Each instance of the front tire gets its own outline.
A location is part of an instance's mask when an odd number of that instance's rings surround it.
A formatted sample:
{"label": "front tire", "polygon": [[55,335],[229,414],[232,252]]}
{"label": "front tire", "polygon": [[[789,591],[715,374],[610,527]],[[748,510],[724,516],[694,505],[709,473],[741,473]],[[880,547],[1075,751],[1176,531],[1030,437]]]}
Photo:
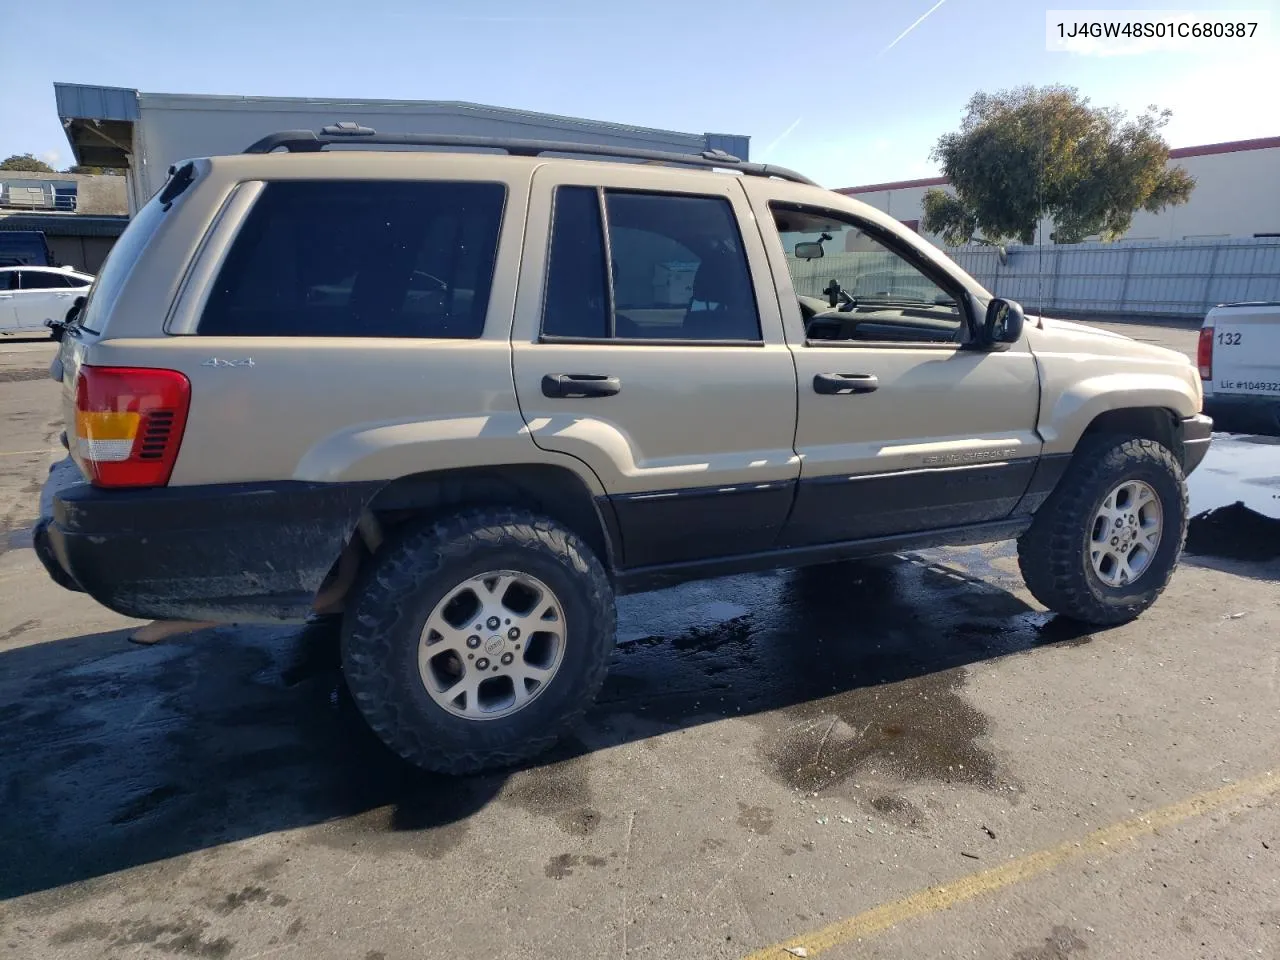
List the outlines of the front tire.
{"label": "front tire", "polygon": [[1153,604],[1167,586],[1185,541],[1189,511],[1184,473],[1174,454],[1155,440],[1106,434],[1082,442],[1056,489],[1037,512],[1032,525],[1018,541],[1019,567],[1033,596],[1052,611],[1085,623],[1102,626],[1121,624],[1133,620]]}
{"label": "front tire", "polygon": [[408,530],[382,551],[358,584],[355,602],[343,621],[342,667],[354,700],[374,732],[400,756],[422,769],[451,774],[466,774],[520,763],[551,747],[582,716],[602,684],[615,637],[616,618],[612,588],[602,565],[581,538],[550,520],[522,510],[486,508]]}

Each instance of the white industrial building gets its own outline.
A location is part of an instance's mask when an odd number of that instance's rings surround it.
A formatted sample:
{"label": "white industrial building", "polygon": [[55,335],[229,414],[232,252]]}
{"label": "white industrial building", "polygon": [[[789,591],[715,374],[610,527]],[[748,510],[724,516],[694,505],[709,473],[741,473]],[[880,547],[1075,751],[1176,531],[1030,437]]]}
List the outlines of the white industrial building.
{"label": "white industrial building", "polygon": [[151,93],[124,88],[55,83],[57,109],[77,164],[126,169],[130,213],[136,211],[163,185],[170,164],[193,157],[237,153],[267,134],[287,129],[318,129],[338,121],[354,121],[382,133],[445,134],[577,142],[693,154],[716,148],[748,160],[748,136],[706,133],[694,134],[558,116],[476,104],[456,102],[249,97]]}
{"label": "white industrial building", "polygon": [[[1197,182],[1188,202],[1156,214],[1138,212],[1124,240],[1163,241],[1203,240],[1280,236],[1280,136],[1173,149],[1168,164],[1183,167]],[[948,186],[947,177],[937,177],[844,188],[839,191],[874,206],[919,231],[923,214],[923,198],[928,189]],[[1053,226],[1048,223],[1044,232],[1046,243]]]}

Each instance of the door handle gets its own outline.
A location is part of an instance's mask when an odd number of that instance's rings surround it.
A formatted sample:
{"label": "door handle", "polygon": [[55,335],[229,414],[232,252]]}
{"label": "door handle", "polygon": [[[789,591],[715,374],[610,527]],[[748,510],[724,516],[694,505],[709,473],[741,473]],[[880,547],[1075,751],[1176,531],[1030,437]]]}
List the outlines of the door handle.
{"label": "door handle", "polygon": [[616,377],[603,375],[591,375],[547,374],[542,379],[542,391],[545,396],[551,398],[591,398],[617,395],[621,388],[620,380]]}
{"label": "door handle", "polygon": [[821,373],[815,375],[813,381],[814,391],[819,394],[832,395],[848,395],[869,393],[878,389],[878,379],[875,375],[865,374],[853,374]]}
{"label": "door handle", "polygon": [[13,298],[13,294],[0,294],[0,300],[8,300]]}

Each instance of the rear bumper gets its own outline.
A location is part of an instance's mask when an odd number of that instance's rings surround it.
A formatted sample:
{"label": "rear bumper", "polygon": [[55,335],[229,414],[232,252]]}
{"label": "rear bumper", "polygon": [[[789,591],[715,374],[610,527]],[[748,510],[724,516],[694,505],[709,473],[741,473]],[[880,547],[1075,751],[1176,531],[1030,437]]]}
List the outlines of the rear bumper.
{"label": "rear bumper", "polygon": [[376,491],[378,484],[322,484],[298,482],[217,485],[136,490],[101,490],[88,484],[69,460],[51,470],[42,498],[42,516],[33,533],[34,550],[54,580],[67,588],[82,590],[110,609],[136,618],[229,621],[306,618],[315,595],[356,526],[361,511]]}
{"label": "rear bumper", "polygon": [[1218,429],[1229,432],[1261,434],[1271,436],[1280,436],[1280,397],[1237,394],[1206,395],[1204,402],[1205,411],[1212,416]]}
{"label": "rear bumper", "polygon": [[1209,416],[1202,414],[1181,420],[1179,428],[1180,438],[1183,449],[1183,466],[1184,474],[1188,475],[1196,469],[1206,456],[1210,445],[1214,422]]}

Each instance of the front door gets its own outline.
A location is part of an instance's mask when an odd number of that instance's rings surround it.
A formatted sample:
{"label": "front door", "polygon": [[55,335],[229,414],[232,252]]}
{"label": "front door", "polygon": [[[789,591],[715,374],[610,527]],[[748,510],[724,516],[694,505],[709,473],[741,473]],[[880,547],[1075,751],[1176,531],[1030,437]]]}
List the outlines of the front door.
{"label": "front door", "polygon": [[539,166],[534,178],[513,335],[514,374],[521,411],[538,446],[576,456],[597,474],[623,534],[623,565],[630,568],[760,551],[772,547],[790,508],[799,467],[792,445],[796,411],[796,380],[761,239],[736,178],[690,180],[671,170],[630,167],[624,176],[604,166],[560,161]]}
{"label": "front door", "polygon": [[782,541],[789,546],[871,538],[968,525],[1007,518],[1027,488],[1042,445],[1035,428],[1040,387],[1035,360],[1024,341],[1002,351],[974,350],[975,309],[961,283],[883,226],[863,221],[850,212],[770,202],[764,185],[748,184],[773,258],[788,336],[793,345],[800,390],[796,448],[803,460],[795,508]]}
{"label": "front door", "polygon": [[13,303],[16,309],[18,330],[39,331],[45,329],[45,321],[49,319],[62,320],[78,294],[69,287],[63,277],[55,272],[34,269],[17,271],[19,279],[19,288],[15,293]]}

